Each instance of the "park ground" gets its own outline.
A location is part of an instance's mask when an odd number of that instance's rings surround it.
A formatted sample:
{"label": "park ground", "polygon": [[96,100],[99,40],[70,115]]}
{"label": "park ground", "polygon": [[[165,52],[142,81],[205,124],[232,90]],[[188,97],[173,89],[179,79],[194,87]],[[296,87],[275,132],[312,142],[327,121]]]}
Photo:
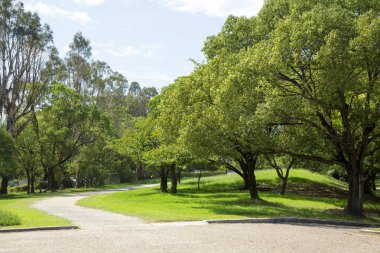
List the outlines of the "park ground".
{"label": "park ground", "polygon": [[180,186],[176,195],[160,193],[158,187],[103,195],[96,195],[79,201],[79,205],[140,217],[147,221],[190,221],[194,220],[236,218],[261,217],[299,217],[372,222],[380,222],[380,198],[376,196],[367,196],[365,204],[365,218],[357,218],[344,214],[344,208],[346,204],[347,187],[345,183],[323,175],[304,170],[293,170],[289,179],[287,193],[283,195],[279,194],[280,182],[274,170],[264,170],[256,172],[259,186],[259,194],[262,199],[259,203],[252,202],[249,198],[248,192],[240,190],[242,180],[236,175],[210,177],[202,179],[199,192],[197,188],[197,180],[185,180]]}
{"label": "park ground", "polygon": [[[81,228],[74,230],[30,232],[21,234],[17,233],[7,233],[0,236],[1,252],[19,252],[28,249],[28,253],[61,252],[191,252],[246,252],[251,251],[269,253],[305,252],[309,253],[320,252],[369,253],[378,253],[380,249],[380,235],[364,233],[357,228],[315,225],[263,224],[207,224],[203,222],[154,222],[150,219],[142,219],[111,212],[76,205],[76,203],[107,196],[112,199],[119,195],[124,196],[125,193],[136,194],[140,196],[151,196],[158,193],[156,188],[120,192],[112,192],[117,190],[105,190],[98,192],[79,192],[68,194],[59,194],[39,199],[33,203],[33,207],[44,213],[62,217]],[[200,192],[194,192],[197,188],[192,179],[183,181],[178,198],[191,194],[194,200],[192,211],[198,218],[201,214],[194,211],[199,208],[198,194],[229,194],[238,193],[248,198],[247,194],[236,189],[240,181],[230,176],[203,179]],[[322,176],[318,181],[322,184],[334,185],[338,188],[346,186]],[[294,179],[298,186],[305,175],[313,176],[314,180],[318,180],[315,175],[302,171],[296,171],[302,178]],[[289,196],[294,196],[299,189],[290,187]],[[232,188],[225,186],[218,186],[218,182],[225,182],[229,181]],[[309,201],[317,202],[318,197],[308,196]],[[208,205],[204,204],[204,209],[209,209],[217,203],[211,203]],[[266,192],[275,194],[277,187]],[[176,203],[188,202],[192,202],[186,198]],[[158,211],[159,206],[153,205],[151,209]],[[182,208],[177,207],[172,213],[178,212]],[[308,209],[317,209],[322,207],[301,208]],[[260,174],[261,180],[265,179],[264,174]],[[238,216],[249,215],[241,212]],[[151,200],[143,198],[142,202]],[[214,189],[221,193],[213,193]],[[125,201],[123,205],[131,204]],[[341,208],[338,203],[335,208]],[[237,209],[232,204],[232,210]],[[264,187],[262,181],[260,187]],[[275,205],[273,209],[279,208]],[[249,203],[253,205],[258,203]]]}
{"label": "park ground", "polygon": [[[326,176],[304,170],[292,170],[286,195],[279,194],[279,180],[273,170],[264,170],[256,172],[259,186],[259,193],[262,200],[259,204],[249,200],[248,192],[240,189],[242,179],[235,175],[225,175],[213,177],[202,178],[199,192],[196,179],[186,179],[180,184],[176,195],[160,193],[158,187],[129,191],[125,191],[108,194],[99,194],[79,200],[78,204],[87,207],[96,208],[141,218],[147,222],[184,221],[189,221],[211,219],[260,217],[299,217],[358,221],[365,222],[380,223],[380,199],[378,195],[367,197],[365,204],[365,218],[355,218],[344,213],[344,207],[346,203],[347,187],[345,183]],[[31,196],[24,194],[14,194],[0,199],[0,211],[8,215],[2,215],[0,219],[0,226],[17,227],[69,225],[70,221],[45,213],[30,206],[43,199],[67,193],[80,192],[100,189],[75,189],[68,191],[51,194],[42,193]],[[119,188],[126,185],[105,186],[101,189]]]}

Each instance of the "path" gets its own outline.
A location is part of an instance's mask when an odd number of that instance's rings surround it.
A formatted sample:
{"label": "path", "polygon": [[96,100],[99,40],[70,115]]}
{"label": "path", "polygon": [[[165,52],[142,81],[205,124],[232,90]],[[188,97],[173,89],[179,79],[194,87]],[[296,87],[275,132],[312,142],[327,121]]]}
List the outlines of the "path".
{"label": "path", "polygon": [[314,253],[312,252],[380,253],[380,236],[362,233],[359,229],[316,226],[305,226],[270,224],[224,224],[206,225],[202,222],[176,223],[158,223],[148,224],[139,219],[103,211],[75,206],[76,201],[89,195],[101,193],[102,192],[92,193],[75,194],[59,197],[55,197],[36,203],[35,207],[61,217],[71,220],[75,225],[79,225],[81,229],[77,230],[18,233],[4,234],[0,235],[0,253],[23,252],[33,253],[56,252],[105,252],[109,253],[118,252],[205,252],[209,253],[218,252],[249,252],[272,253],[301,252]]}

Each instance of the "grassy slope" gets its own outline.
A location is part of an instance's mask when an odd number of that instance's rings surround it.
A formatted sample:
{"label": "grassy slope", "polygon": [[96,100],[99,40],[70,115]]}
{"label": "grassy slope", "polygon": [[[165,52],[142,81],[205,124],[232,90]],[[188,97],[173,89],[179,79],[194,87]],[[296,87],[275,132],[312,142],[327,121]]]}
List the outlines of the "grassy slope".
{"label": "grassy slope", "polygon": [[[257,178],[260,185],[259,190],[260,197],[266,202],[262,203],[254,203],[249,200],[248,192],[239,190],[238,189],[242,182],[240,178],[234,175],[213,177],[202,179],[201,191],[198,193],[196,180],[187,180],[179,185],[179,193],[175,195],[159,193],[158,188],[145,189],[95,196],[81,200],[79,204],[88,207],[92,207],[140,217],[148,221],[162,221],[195,220],[226,218],[259,217],[317,217],[327,219],[354,219],[345,215],[343,211],[346,202],[345,197],[347,187],[344,183],[325,176],[302,170],[292,170],[289,182],[289,194],[283,196],[277,193],[279,181],[273,170],[266,170],[257,172]],[[367,202],[365,207],[371,209],[371,213],[368,212],[366,221],[373,221],[380,222],[379,212],[380,208],[380,202]]]}
{"label": "grassy slope", "polygon": [[7,226],[7,228],[12,227],[27,227],[50,226],[70,225],[70,222],[62,218],[50,215],[42,211],[37,210],[30,207],[33,203],[43,198],[61,195],[67,193],[72,193],[110,189],[121,188],[133,185],[157,183],[157,178],[152,180],[147,180],[135,182],[134,183],[122,184],[106,185],[102,187],[94,188],[84,188],[61,190],[55,193],[37,193],[29,196],[25,193],[16,193],[0,197],[0,212],[2,211],[8,213],[6,218],[4,214],[0,219],[0,228]]}
{"label": "grassy slope", "polygon": [[36,201],[41,200],[41,197],[28,197],[25,195],[17,194],[19,195],[11,195],[0,199],[0,211],[4,211],[9,212],[18,217],[21,221],[19,225],[11,225],[11,227],[25,227],[48,226],[52,226],[69,225],[70,222],[62,218],[60,218],[32,208],[30,206]]}

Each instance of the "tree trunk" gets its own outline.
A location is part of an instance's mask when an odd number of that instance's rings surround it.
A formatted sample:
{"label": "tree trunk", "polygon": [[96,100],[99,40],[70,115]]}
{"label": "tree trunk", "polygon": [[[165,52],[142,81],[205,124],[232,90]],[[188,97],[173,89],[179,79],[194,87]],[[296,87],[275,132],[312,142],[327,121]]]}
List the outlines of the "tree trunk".
{"label": "tree trunk", "polygon": [[260,199],[258,194],[257,187],[256,178],[254,172],[254,170],[253,170],[249,172],[250,176],[249,187],[250,196],[251,200],[258,200]]}
{"label": "tree trunk", "polygon": [[168,182],[166,181],[168,181],[166,169],[162,168],[161,167],[160,174],[160,178],[161,176],[160,183],[160,188],[161,192],[165,192],[164,193],[168,192],[168,188],[167,184]]}
{"label": "tree trunk", "polygon": [[57,186],[53,169],[48,169],[47,182],[48,180],[47,185],[47,190],[52,192],[56,192],[58,187]]}
{"label": "tree trunk", "polygon": [[144,177],[144,168],[142,163],[140,163],[137,168],[136,171],[136,179],[138,180],[142,180]]}
{"label": "tree trunk", "polygon": [[244,186],[243,190],[249,190],[250,188],[251,183],[250,182],[250,177],[248,172],[246,168],[245,170],[243,166],[242,171],[243,169],[243,175],[242,177],[244,181]]}
{"label": "tree trunk", "polygon": [[180,185],[181,181],[182,168],[179,168],[178,173],[177,179],[179,180],[177,180]]}
{"label": "tree trunk", "polygon": [[26,169],[27,179],[27,193],[29,196],[30,192],[31,178],[30,174],[29,169]]}
{"label": "tree trunk", "polygon": [[251,200],[260,200],[257,189],[257,184],[255,175],[255,171],[257,159],[257,156],[252,154],[248,154],[245,158],[244,168],[246,173],[248,177],[248,187],[250,195]]}
{"label": "tree trunk", "polygon": [[287,179],[283,178],[281,179],[282,181],[281,189],[280,193],[281,195],[285,195],[287,182]]}
{"label": "tree trunk", "polygon": [[34,169],[33,169],[31,177],[30,188],[30,193],[34,194],[35,192],[35,174]]}
{"label": "tree trunk", "polygon": [[198,191],[200,191],[200,181],[202,176],[202,172],[203,171],[199,170],[198,181]]}
{"label": "tree trunk", "polygon": [[6,177],[2,177],[2,178],[1,184],[0,195],[4,195],[8,194],[8,187],[9,179]]}
{"label": "tree trunk", "polygon": [[175,163],[173,164],[172,165],[170,169],[171,177],[171,192],[172,194],[176,194],[177,192],[177,184],[176,165]]}
{"label": "tree trunk", "polygon": [[347,169],[348,174],[349,188],[349,196],[347,205],[345,209],[346,212],[351,215],[358,216],[362,216],[363,214],[363,195],[364,191],[363,182],[363,177],[361,173],[360,174],[360,169],[358,165],[354,164],[351,168]]}

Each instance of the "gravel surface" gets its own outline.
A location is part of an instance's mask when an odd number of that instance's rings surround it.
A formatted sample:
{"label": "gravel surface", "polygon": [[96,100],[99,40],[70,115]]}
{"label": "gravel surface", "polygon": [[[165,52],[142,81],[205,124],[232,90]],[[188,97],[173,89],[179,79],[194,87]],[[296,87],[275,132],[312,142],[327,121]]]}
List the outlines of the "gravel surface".
{"label": "gravel surface", "polygon": [[258,252],[262,253],[269,252],[273,253],[280,252],[304,252],[311,253],[315,252],[374,253],[380,253],[380,235],[363,233],[358,229],[321,226],[309,226],[274,224],[216,224],[208,225],[202,222],[150,223],[145,223],[140,219],[98,210],[75,206],[76,201],[87,196],[105,192],[74,194],[62,197],[55,197],[38,202],[34,207],[73,221],[73,224],[82,227],[78,230],[29,232],[4,234],[0,234],[0,252],[86,252],[208,252]]}

